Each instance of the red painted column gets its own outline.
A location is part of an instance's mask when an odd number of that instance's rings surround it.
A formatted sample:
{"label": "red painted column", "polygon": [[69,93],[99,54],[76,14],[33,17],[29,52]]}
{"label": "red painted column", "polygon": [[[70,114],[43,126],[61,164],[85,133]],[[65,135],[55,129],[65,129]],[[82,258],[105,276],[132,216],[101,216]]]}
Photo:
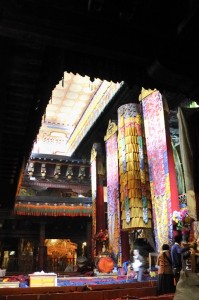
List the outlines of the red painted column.
{"label": "red painted column", "polygon": [[121,242],[122,258],[122,263],[126,262],[130,260],[130,251],[129,236],[129,232],[127,231],[121,231]]}
{"label": "red painted column", "polygon": [[96,207],[96,229],[98,233],[102,228],[104,231],[105,227],[105,217],[104,200],[102,177],[101,179],[99,175],[99,177],[97,183],[97,190]]}
{"label": "red painted column", "polygon": [[180,207],[179,206],[178,192],[176,171],[175,166],[172,147],[170,133],[169,134],[168,116],[166,111],[165,114],[165,124],[166,136],[167,146],[168,164],[169,171],[170,189],[171,208],[171,212],[174,213],[172,212],[176,210],[178,211]]}
{"label": "red painted column", "polygon": [[47,247],[45,245],[45,223],[41,223],[40,226],[40,233],[39,250],[39,271],[44,271],[46,270],[47,254]]}
{"label": "red painted column", "polygon": [[96,204],[96,213],[97,211],[96,220],[96,228],[97,232],[101,229],[105,230],[105,217],[104,198],[103,185],[104,175],[104,171],[103,160],[102,149],[101,144],[97,143],[93,145],[95,145],[97,153],[96,161],[97,181],[97,185]]}
{"label": "red painted column", "polygon": [[[97,153],[96,158],[96,184],[97,182],[96,191],[96,233],[98,233],[101,229],[104,230],[106,225],[105,219],[105,215],[104,196],[103,188],[104,172],[103,159],[102,148],[100,143],[95,143],[93,146],[95,149]],[[100,250],[101,252],[102,245],[98,243],[96,243],[96,252],[97,256]]]}
{"label": "red painted column", "polygon": [[92,231],[92,226],[91,222],[89,222],[87,223],[86,232],[86,239],[87,243],[86,250],[86,255],[88,259],[92,259],[92,245],[91,241]]}

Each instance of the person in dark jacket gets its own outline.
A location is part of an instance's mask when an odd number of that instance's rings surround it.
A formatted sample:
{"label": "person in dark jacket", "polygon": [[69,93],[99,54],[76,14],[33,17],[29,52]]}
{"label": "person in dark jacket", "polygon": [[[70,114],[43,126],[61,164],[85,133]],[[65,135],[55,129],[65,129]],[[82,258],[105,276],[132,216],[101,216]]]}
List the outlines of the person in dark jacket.
{"label": "person in dark jacket", "polygon": [[181,246],[182,238],[180,235],[178,235],[174,237],[174,243],[171,248],[171,254],[172,264],[175,281],[176,285],[178,281],[180,276],[180,272],[182,268],[182,255],[188,252],[188,254],[185,256],[183,256],[183,259],[185,259],[189,257],[189,252],[188,251],[190,250],[190,246],[183,247]]}

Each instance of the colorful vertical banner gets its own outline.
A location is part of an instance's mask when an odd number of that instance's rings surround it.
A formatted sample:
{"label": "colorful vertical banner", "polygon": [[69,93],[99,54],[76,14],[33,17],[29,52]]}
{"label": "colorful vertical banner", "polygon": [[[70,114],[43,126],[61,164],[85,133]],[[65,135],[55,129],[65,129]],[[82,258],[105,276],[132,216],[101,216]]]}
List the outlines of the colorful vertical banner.
{"label": "colorful vertical banner", "polygon": [[121,215],[122,223],[122,230],[130,230],[140,228],[152,228],[151,201],[150,186],[149,181],[148,164],[146,156],[144,134],[141,113],[141,105],[132,103],[120,106],[118,110],[118,142],[119,164],[120,188],[120,197],[122,216]]}
{"label": "colorful vertical banner", "polygon": [[[92,200],[92,236],[93,238],[95,236],[96,232],[96,205],[97,187],[97,166],[96,161],[97,153],[94,147],[93,147],[91,151],[91,182]],[[92,252],[93,257],[96,256],[96,248],[95,241],[92,237]]]}
{"label": "colorful vertical banner", "polygon": [[108,227],[109,243],[109,247],[112,252],[120,265],[121,259],[121,248],[120,215],[120,211],[119,190],[119,186],[118,163],[118,156],[117,133],[117,127],[116,123],[109,121],[109,123],[106,134],[104,138],[106,146],[106,162],[107,184],[107,212],[108,214],[107,219]]}
{"label": "colorful vertical banner", "polygon": [[142,89],[140,96],[140,100],[142,105],[145,133],[146,141],[146,145],[149,167],[150,182],[152,199],[154,228],[156,247],[159,251],[164,243],[168,243],[171,238],[170,225],[172,221],[171,206],[171,199],[170,186],[169,171],[167,147],[164,113],[162,97],[158,90],[148,90]]}

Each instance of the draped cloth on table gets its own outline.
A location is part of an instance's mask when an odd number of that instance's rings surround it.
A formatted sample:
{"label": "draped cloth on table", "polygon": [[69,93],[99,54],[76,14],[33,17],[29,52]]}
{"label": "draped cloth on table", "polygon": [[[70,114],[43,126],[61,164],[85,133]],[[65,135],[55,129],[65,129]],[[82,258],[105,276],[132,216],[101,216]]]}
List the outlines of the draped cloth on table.
{"label": "draped cloth on table", "polygon": [[[109,125],[107,131],[107,135],[105,136],[106,154],[106,162],[107,184],[107,214],[108,212],[107,219],[108,225],[109,245],[115,257],[117,258],[118,262],[121,262],[121,238],[120,227],[121,229],[120,222],[120,213],[119,190],[119,183],[118,168],[117,133],[117,127],[115,123],[109,121]],[[111,131],[114,127],[115,131]]]}
{"label": "draped cloth on table", "polygon": [[124,230],[129,230],[137,228],[152,228],[151,215],[151,198],[149,181],[148,166],[145,150],[145,140],[143,134],[142,121],[140,108],[142,107],[138,104],[129,103],[121,106],[118,110],[118,142],[119,164],[120,188],[120,192],[122,228]]}
{"label": "draped cloth on table", "polygon": [[[185,116],[183,109],[179,107],[177,115],[178,119],[179,127],[179,138],[180,146],[181,158],[183,166],[185,183],[188,211],[189,209],[189,215],[193,217],[195,219],[197,219],[196,214],[196,201],[195,192],[193,172],[194,172],[194,164],[198,164],[196,163],[198,162],[193,160],[193,150],[192,148],[194,143],[195,143],[199,140],[195,137],[199,136],[196,133],[193,144],[191,144],[190,138],[190,134]],[[194,129],[193,127],[192,130],[192,134],[193,136]],[[199,129],[196,126],[195,130]],[[192,110],[194,109],[189,109]],[[196,155],[196,150],[195,153]]]}
{"label": "draped cloth on table", "polygon": [[[169,173],[170,170],[173,166],[173,164],[169,166],[166,135],[164,114],[162,98],[161,94],[156,89],[155,91],[142,89],[140,99],[142,104],[146,142],[146,146],[149,166],[149,170],[151,190],[153,212],[154,230],[156,246],[159,251],[162,244],[167,243],[172,239],[171,225],[172,221],[172,207],[176,207],[179,198],[172,200],[176,202],[172,206],[171,199],[171,193]],[[175,180],[175,176],[173,176],[173,180]]]}

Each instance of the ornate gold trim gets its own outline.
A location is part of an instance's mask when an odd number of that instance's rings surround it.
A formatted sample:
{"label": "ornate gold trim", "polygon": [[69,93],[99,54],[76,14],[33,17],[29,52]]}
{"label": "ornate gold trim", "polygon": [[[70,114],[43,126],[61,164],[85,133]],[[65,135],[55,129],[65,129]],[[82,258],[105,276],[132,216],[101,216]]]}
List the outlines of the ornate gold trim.
{"label": "ornate gold trim", "polygon": [[112,122],[110,119],[109,122],[106,134],[104,137],[104,141],[107,141],[118,129],[118,128],[115,122]]}
{"label": "ornate gold trim", "polygon": [[141,92],[139,96],[139,101],[141,101],[148,96],[154,92],[158,91],[157,90],[157,89],[152,90],[150,89],[146,90],[148,89],[144,89],[143,86]]}

